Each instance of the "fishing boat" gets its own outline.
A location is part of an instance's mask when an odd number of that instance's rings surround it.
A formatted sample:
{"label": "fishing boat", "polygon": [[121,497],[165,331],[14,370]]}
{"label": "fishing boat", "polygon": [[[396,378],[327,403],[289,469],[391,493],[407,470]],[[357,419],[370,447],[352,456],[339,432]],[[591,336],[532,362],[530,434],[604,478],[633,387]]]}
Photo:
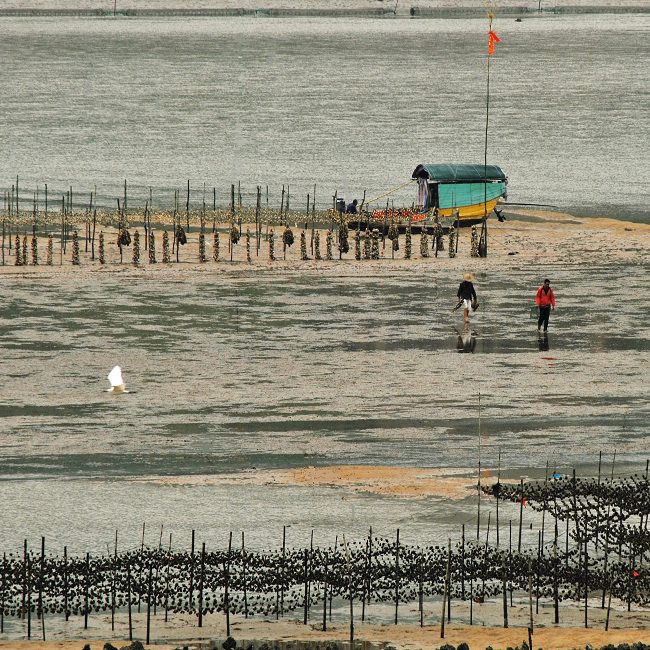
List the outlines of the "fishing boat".
{"label": "fishing boat", "polygon": [[464,226],[479,223],[495,209],[499,201],[507,198],[507,177],[501,168],[495,165],[465,164],[419,164],[411,176],[418,184],[417,199],[412,221],[430,221],[437,215],[442,222],[449,219],[458,220],[459,225]]}
{"label": "fishing boat", "polygon": [[[495,208],[507,199],[507,177],[501,168],[495,165],[465,164],[420,164],[415,168],[410,181],[384,194],[381,198],[417,180],[418,185],[417,196],[411,208],[392,209],[388,208],[369,211],[367,206],[359,218],[350,221],[350,227],[366,227],[377,228],[384,233],[392,222],[403,232],[408,226],[416,233],[425,228],[432,233],[436,217],[446,232],[452,224],[459,227],[477,224],[494,211],[499,215]],[[377,198],[367,202],[372,204]]]}

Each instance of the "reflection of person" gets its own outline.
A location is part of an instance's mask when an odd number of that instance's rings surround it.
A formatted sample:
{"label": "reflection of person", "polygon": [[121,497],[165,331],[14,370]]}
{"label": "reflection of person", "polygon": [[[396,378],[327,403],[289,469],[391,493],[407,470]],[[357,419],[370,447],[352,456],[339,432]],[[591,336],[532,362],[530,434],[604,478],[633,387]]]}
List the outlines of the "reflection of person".
{"label": "reflection of person", "polygon": [[539,333],[538,338],[538,343],[539,351],[549,351],[550,348],[549,343],[548,335],[546,332],[543,334]]}
{"label": "reflection of person", "polygon": [[351,203],[347,205],[346,212],[348,214],[357,214],[357,206],[358,202],[355,198]]}
{"label": "reflection of person", "polygon": [[462,333],[458,333],[457,345],[456,345],[458,353],[473,353],[476,345],[476,337],[474,332],[470,332],[468,324],[466,324],[464,328]]}
{"label": "reflection of person", "polygon": [[547,332],[549,317],[551,309],[555,310],[555,299],[553,290],[550,286],[550,280],[545,278],[543,285],[538,290],[536,296],[536,302],[539,308],[538,331],[539,331],[543,323],[544,326],[544,332]]}
{"label": "reflection of person", "polygon": [[460,285],[457,294],[459,306],[462,302],[462,306],[464,310],[464,322],[468,322],[469,318],[468,319],[469,312],[472,306],[472,301],[476,301],[477,299],[476,293],[472,282],[474,278],[471,273],[465,273],[463,276],[463,281]]}

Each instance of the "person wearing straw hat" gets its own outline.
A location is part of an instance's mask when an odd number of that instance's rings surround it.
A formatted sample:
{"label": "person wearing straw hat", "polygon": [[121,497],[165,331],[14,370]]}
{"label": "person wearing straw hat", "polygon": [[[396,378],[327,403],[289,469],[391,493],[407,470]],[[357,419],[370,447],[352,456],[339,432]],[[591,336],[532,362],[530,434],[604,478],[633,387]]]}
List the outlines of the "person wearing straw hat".
{"label": "person wearing straw hat", "polygon": [[457,293],[458,301],[457,307],[463,306],[464,312],[464,322],[469,322],[469,312],[473,309],[472,304],[477,302],[477,296],[473,284],[474,276],[470,273],[465,273],[463,276],[463,282],[461,282]]}

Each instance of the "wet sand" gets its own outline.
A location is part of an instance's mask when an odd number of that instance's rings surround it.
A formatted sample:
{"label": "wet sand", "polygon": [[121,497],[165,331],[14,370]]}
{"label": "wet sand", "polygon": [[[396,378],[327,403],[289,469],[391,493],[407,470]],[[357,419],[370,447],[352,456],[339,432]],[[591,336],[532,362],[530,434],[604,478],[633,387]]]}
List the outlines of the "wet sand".
{"label": "wet sand", "polygon": [[[466,469],[429,469],[359,465],[338,465],[340,466],[312,467],[262,472],[252,471],[241,474],[215,474],[136,479],[143,481],[179,486],[214,485],[225,483],[234,484],[252,483],[258,485],[318,487],[331,487],[348,494],[358,492],[398,496],[409,498],[462,499],[475,494],[476,478],[468,478]],[[495,482],[496,478],[489,478],[489,472],[484,470],[482,481],[485,485]]]}
{"label": "wet sand", "polygon": [[[527,606],[521,605],[517,615],[512,608],[509,629],[482,624],[483,610],[498,609],[499,603],[474,604],[475,621],[479,622],[472,626],[454,624],[453,617],[459,611],[452,602],[452,622],[445,625],[445,637],[441,640],[438,605],[425,611],[425,627],[412,624],[387,625],[365,624],[355,621],[355,640],[390,645],[400,650],[432,650],[448,643],[455,645],[466,642],[472,650],[481,650],[489,645],[495,650],[501,650],[519,645],[529,637],[526,625]],[[546,650],[570,650],[574,648],[583,648],[588,644],[597,649],[607,644],[633,643],[637,642],[650,643],[650,633],[647,611],[634,617],[638,621],[645,617],[645,625],[637,629],[620,629],[622,613],[613,612],[607,633],[602,621],[594,617],[590,628],[580,627],[580,611],[563,608],[561,618],[572,617],[573,625],[562,627],[535,627],[533,634],[534,647]],[[312,623],[306,626],[297,621],[245,620],[231,616],[231,636],[240,642],[258,640],[286,642],[294,640],[314,642],[335,641],[341,643],[349,640],[349,623],[328,623],[327,631],[323,632],[316,612]],[[121,614],[116,617],[116,634],[110,634],[110,615],[101,617],[103,622],[98,627],[92,617],[93,629],[84,633],[82,619],[80,625],[71,624],[65,640],[39,641],[0,641],[0,648],[20,650],[80,650],[86,642],[94,650],[101,649],[108,640],[118,648],[129,643],[126,617]],[[196,627],[196,618],[171,616],[168,625],[157,619],[152,619],[151,646],[162,649],[170,649],[225,638],[225,617],[218,615],[205,616],[203,628]],[[145,641],[146,615],[134,614],[134,638]]]}

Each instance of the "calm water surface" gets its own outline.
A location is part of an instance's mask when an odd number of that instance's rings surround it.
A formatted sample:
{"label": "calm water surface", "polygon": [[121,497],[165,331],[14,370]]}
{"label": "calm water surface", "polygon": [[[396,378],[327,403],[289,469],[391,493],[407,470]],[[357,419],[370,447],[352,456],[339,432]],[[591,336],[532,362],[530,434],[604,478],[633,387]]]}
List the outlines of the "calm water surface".
{"label": "calm water surface", "polygon": [[[282,183],[291,186],[291,209],[303,208],[315,182],[318,207],[328,207],[335,189],[349,200],[367,190],[368,200],[406,181],[418,162],[482,162],[484,154],[487,28],[484,20],[189,18],[2,18],[0,120],[0,187],[7,190],[19,175],[26,209],[31,212],[34,192],[48,183],[50,205],[60,206],[61,195],[73,185],[78,209],[87,206],[90,191],[97,185],[100,205],[114,209],[124,178],[129,180],[129,206],[143,207],[151,186],[154,206],[172,208],[174,191],[191,182],[193,204],[200,204],[206,184],[208,205],[215,186],[219,205],[227,204],[230,183],[242,181],[244,204],[252,205],[256,184],[269,185],[270,205],[279,205]],[[510,176],[509,200],[550,204],[575,213],[649,221],[649,146],[650,16],[546,16],[517,21],[498,17],[494,27],[502,40],[491,60],[489,163],[500,164]],[[413,203],[416,192],[411,187],[392,195],[396,205]]]}

